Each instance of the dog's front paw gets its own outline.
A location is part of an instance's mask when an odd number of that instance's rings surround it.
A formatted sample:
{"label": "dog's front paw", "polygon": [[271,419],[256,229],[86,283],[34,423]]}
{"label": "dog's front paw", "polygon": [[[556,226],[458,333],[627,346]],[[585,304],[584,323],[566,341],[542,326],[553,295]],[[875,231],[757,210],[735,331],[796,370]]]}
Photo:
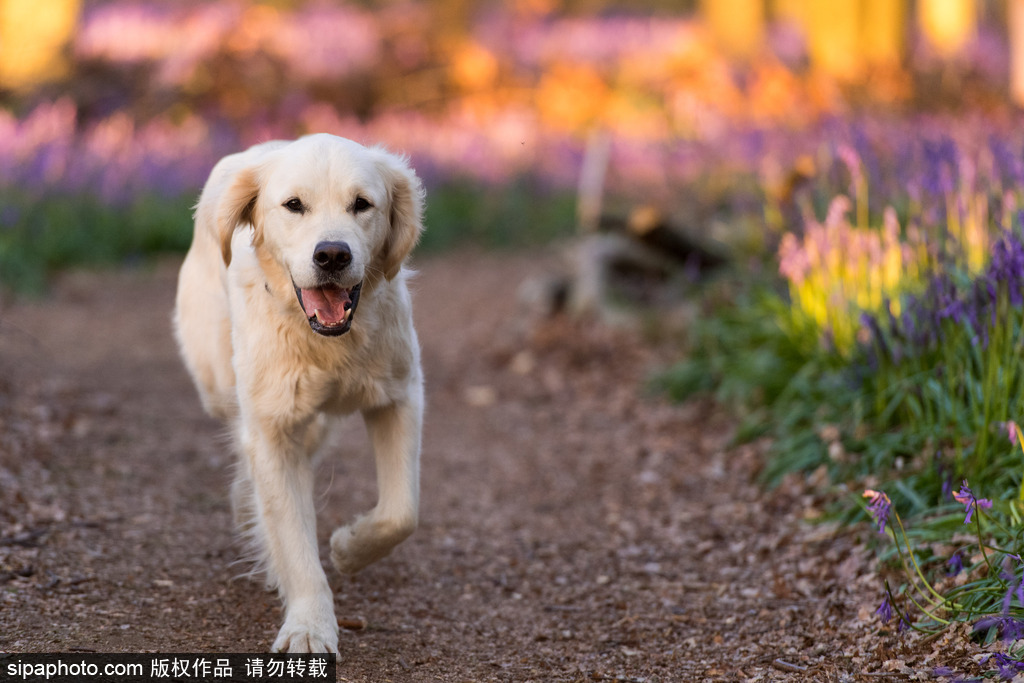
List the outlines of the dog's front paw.
{"label": "dog's front paw", "polygon": [[336,568],[344,574],[355,574],[366,566],[387,556],[395,546],[407,538],[416,529],[416,520],[411,517],[407,519],[375,521],[366,517],[358,519],[354,524],[336,529],[331,537],[331,559]]}
{"label": "dog's front paw", "polygon": [[338,529],[333,533],[330,541],[332,562],[339,572],[350,575],[358,572],[369,563],[365,557],[361,557],[352,552],[353,534],[351,526],[346,526]]}
{"label": "dog's front paw", "polygon": [[272,647],[272,652],[303,653],[338,653],[338,627],[332,609],[322,609],[304,610],[296,608],[288,610],[287,616]]}

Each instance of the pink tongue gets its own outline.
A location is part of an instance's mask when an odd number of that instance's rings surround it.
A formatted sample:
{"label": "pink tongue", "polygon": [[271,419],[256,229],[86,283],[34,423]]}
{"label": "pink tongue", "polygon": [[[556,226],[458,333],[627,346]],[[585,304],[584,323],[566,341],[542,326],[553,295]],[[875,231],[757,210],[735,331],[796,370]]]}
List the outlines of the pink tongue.
{"label": "pink tongue", "polygon": [[343,322],[345,318],[345,306],[350,302],[349,291],[337,288],[319,288],[315,289],[301,289],[303,307],[307,317],[311,318],[316,315],[321,324],[330,326]]}

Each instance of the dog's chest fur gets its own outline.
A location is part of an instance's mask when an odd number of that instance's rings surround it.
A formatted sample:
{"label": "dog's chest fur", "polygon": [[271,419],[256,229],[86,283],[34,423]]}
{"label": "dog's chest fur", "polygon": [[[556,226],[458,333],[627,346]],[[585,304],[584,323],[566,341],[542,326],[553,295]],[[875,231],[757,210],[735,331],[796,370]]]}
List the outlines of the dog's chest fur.
{"label": "dog's chest fur", "polygon": [[[235,364],[251,362],[260,367],[277,369],[272,373],[239,373],[251,376],[249,389],[257,400],[254,407],[273,415],[290,415],[304,419],[317,413],[345,414],[390,404],[406,393],[417,368],[419,351],[412,323],[411,305],[404,277],[400,276],[391,282],[380,281],[366,291],[350,331],[339,337],[324,337],[312,333],[292,293],[252,271],[229,278],[232,291],[233,347]],[[262,296],[245,295],[247,289],[261,290]]]}

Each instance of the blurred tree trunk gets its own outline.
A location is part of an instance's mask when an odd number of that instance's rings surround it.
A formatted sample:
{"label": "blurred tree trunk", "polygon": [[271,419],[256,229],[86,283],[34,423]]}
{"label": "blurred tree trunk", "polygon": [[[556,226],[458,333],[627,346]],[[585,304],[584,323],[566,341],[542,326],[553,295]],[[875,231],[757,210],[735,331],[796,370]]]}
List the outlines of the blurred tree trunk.
{"label": "blurred tree trunk", "polygon": [[0,87],[17,90],[29,88],[37,84],[60,77],[68,67],[65,49],[76,29],[81,9],[81,0],[0,0]]}
{"label": "blurred tree trunk", "polygon": [[868,66],[898,67],[902,62],[906,44],[908,5],[907,0],[864,0],[861,13],[863,50]]}
{"label": "blurred tree trunk", "polygon": [[1019,106],[1024,106],[1024,0],[1009,0],[1007,14],[1010,48],[1010,94],[1013,102]]}
{"label": "blurred tree trunk", "polygon": [[845,81],[852,81],[862,77],[864,64],[862,56],[860,37],[860,2],[856,0],[834,0],[830,2],[818,2],[814,0],[806,0],[802,11],[810,56],[812,64],[832,76]]}
{"label": "blurred tree trunk", "polygon": [[833,0],[826,2],[819,0],[772,0],[771,6],[774,16],[793,22],[804,31],[811,64],[839,80],[852,81],[863,78],[869,69],[880,67],[895,67],[901,64],[906,47],[906,32],[909,0]]}

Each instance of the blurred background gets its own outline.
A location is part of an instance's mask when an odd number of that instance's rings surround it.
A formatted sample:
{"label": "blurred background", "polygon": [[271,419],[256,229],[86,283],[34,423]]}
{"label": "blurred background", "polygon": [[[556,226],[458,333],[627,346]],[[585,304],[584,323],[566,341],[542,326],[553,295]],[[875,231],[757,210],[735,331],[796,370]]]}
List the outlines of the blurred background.
{"label": "blurred background", "polygon": [[[1024,0],[394,0],[386,1],[0,0],[0,301],[45,292],[51,275],[70,266],[150,264],[158,254],[182,254],[191,240],[191,210],[216,160],[261,141],[326,131],[407,154],[429,190],[422,254],[467,244],[568,250],[575,268],[533,290],[542,311],[564,305],[630,324],[679,355],[650,384],[671,398],[709,397],[729,413],[737,442],[768,436],[762,478],[775,483],[796,475],[818,488],[834,482],[843,522],[863,518],[866,505],[855,493],[884,484],[904,519],[913,520],[922,566],[912,586],[932,576],[938,587],[923,595],[944,617],[904,604],[900,620],[945,624],[998,613],[1024,624],[1024,604],[1011,603],[1010,588],[1020,597],[1020,530],[1024,523],[1021,412],[1024,391]],[[976,597],[965,597],[946,569],[965,543],[953,490],[968,481],[1002,521],[980,553],[961,549],[972,577],[988,577]]]}
{"label": "blurred background", "polygon": [[[429,190],[423,253],[466,245],[568,250],[577,268],[534,290],[541,310],[566,305],[628,323],[679,354],[650,384],[677,401],[706,396],[727,410],[738,442],[767,436],[763,480],[834,484],[843,522],[863,518],[866,505],[855,492],[886,486],[921,551],[910,586],[932,579],[937,587],[904,604],[899,620],[933,627],[998,614],[1024,624],[1020,584],[1024,376],[1024,0],[349,0],[0,0],[0,309],[13,296],[44,294],[52,275],[71,266],[151,264],[157,255],[183,253],[191,241],[191,210],[216,160],[261,141],[324,131],[407,154]],[[974,490],[995,501],[982,550],[967,550],[953,489]],[[962,552],[966,573],[954,580],[946,569]],[[899,596],[886,585],[886,605]]]}
{"label": "blurred background", "polygon": [[1024,3],[1020,0],[732,0],[619,2],[582,0],[328,2],[324,0],[217,1],[0,0],[0,281],[19,289],[39,289],[51,270],[76,262],[113,262],[188,246],[189,208],[217,158],[263,140],[328,131],[407,153],[432,192],[426,249],[469,240],[513,245],[571,233],[577,222],[576,193],[586,157],[596,158],[603,207],[640,204],[700,218],[692,228],[756,249],[772,242],[766,231],[783,229],[761,210],[766,198],[786,198],[801,179],[821,170],[819,144],[853,125],[853,138],[870,136],[879,115],[896,137],[943,129],[937,119],[907,121],[922,113],[954,118],[965,139],[1013,128],[1017,105],[1024,100]]}

